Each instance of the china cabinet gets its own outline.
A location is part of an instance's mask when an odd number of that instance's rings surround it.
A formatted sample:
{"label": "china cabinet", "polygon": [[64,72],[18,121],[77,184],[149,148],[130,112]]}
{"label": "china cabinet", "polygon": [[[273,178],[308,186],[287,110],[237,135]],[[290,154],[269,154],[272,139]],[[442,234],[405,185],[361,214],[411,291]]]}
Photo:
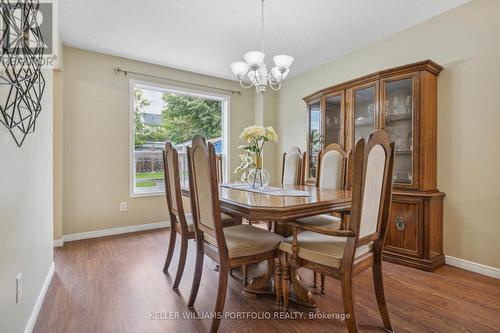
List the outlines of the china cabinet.
{"label": "china cabinet", "polygon": [[306,178],[308,183],[313,183],[316,176],[317,157],[321,149],[332,143],[337,143],[349,152],[360,138],[367,138],[370,132],[377,128],[381,128],[389,132],[395,143],[394,187],[389,226],[384,249],[384,259],[390,261],[426,270],[432,271],[444,264],[442,225],[442,203],[445,194],[437,190],[437,79],[442,67],[432,61],[428,60],[374,73],[318,91],[305,97],[308,115],[308,150]]}

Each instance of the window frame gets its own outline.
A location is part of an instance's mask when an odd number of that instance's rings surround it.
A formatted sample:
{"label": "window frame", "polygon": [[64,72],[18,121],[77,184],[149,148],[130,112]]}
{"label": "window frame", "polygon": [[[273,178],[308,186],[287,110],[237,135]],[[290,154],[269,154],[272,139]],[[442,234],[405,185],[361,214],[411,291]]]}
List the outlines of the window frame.
{"label": "window frame", "polygon": [[220,94],[207,91],[196,90],[179,86],[166,85],[155,82],[151,82],[134,79],[130,79],[129,86],[129,198],[153,197],[165,195],[165,190],[159,191],[146,191],[136,192],[135,164],[135,120],[134,116],[135,108],[135,101],[134,90],[138,85],[148,89],[188,96],[203,98],[220,101],[222,102],[222,137],[223,145],[222,149],[223,153],[223,178],[226,179],[229,174],[230,164],[230,153],[229,144],[230,132],[229,134],[231,94]]}

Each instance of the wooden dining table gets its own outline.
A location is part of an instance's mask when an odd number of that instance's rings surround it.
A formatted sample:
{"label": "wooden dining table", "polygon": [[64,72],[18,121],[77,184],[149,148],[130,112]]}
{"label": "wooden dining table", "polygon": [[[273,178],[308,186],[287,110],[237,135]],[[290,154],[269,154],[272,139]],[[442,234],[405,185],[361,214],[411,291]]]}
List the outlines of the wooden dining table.
{"label": "wooden dining table", "polygon": [[[255,192],[237,188],[229,188],[222,185],[219,188],[219,198],[221,211],[226,214],[255,222],[275,222],[275,232],[285,237],[290,236],[290,229],[286,223],[296,219],[335,212],[349,212],[351,205],[351,190],[334,190],[304,185],[271,185],[288,189],[308,192],[308,196],[278,196]],[[264,273],[252,279],[244,291],[244,295],[274,294],[273,274],[274,270],[274,261],[269,260]],[[316,305],[311,294],[301,280],[298,272],[290,272],[290,277],[292,288],[291,300],[305,310],[315,309]],[[183,195],[189,196],[188,186],[182,186]]]}

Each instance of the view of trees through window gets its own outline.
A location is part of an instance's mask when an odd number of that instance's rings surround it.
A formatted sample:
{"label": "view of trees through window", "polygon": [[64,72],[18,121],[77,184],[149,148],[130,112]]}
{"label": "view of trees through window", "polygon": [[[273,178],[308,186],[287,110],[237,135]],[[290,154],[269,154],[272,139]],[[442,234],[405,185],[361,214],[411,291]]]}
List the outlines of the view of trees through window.
{"label": "view of trees through window", "polygon": [[202,135],[215,145],[216,150],[220,155],[223,151],[222,130],[222,115],[223,101],[219,100],[172,92],[148,87],[136,84],[133,88],[134,100],[134,123],[135,193],[155,192],[164,190],[164,184],[162,152],[165,142],[170,140],[179,153],[179,163],[181,180],[187,178],[186,151],[186,146],[190,146],[192,137],[197,134]]}

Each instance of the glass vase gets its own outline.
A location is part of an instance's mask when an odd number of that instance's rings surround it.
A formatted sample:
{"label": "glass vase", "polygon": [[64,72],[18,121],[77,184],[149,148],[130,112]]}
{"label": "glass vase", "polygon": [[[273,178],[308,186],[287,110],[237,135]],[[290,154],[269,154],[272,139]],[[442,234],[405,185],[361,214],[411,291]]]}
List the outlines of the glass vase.
{"label": "glass vase", "polygon": [[259,155],[255,157],[255,168],[251,169],[247,177],[247,182],[252,188],[257,189],[263,189],[269,184],[270,178],[270,174],[266,169],[262,167],[262,157]]}

